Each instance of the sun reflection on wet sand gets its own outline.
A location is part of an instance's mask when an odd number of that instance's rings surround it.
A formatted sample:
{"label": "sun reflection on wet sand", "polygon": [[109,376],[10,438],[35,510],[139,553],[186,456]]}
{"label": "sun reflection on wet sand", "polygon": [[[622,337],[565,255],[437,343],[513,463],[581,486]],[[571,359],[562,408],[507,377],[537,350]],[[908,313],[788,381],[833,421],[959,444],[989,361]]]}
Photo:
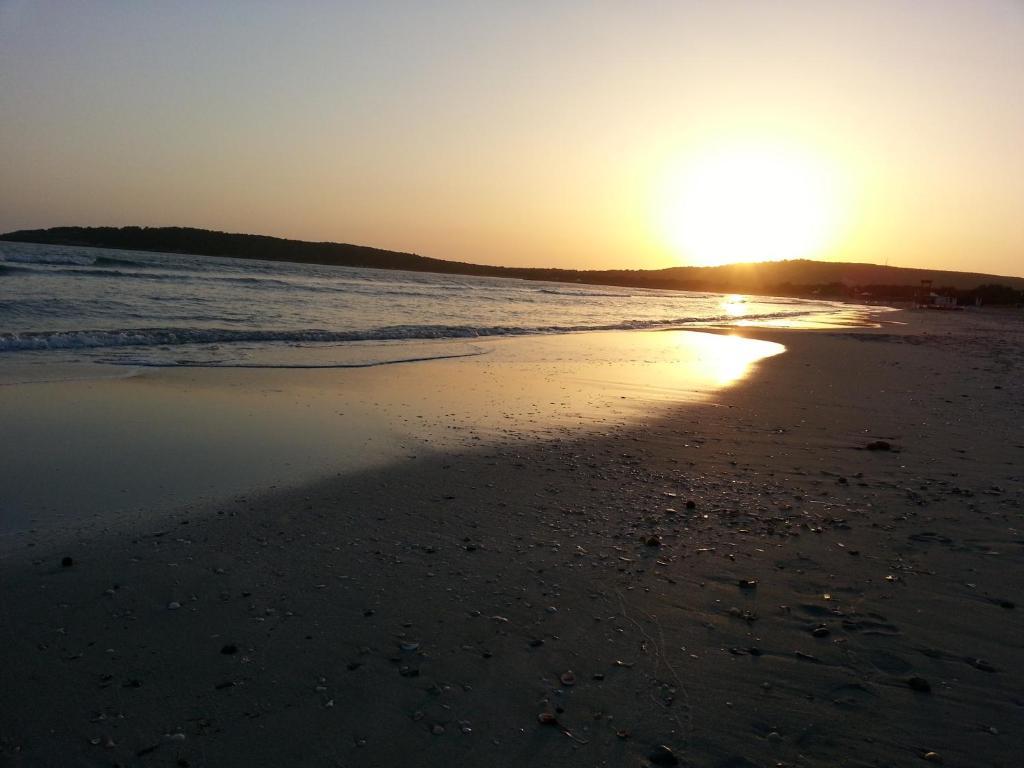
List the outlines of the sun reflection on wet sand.
{"label": "sun reflection on wet sand", "polygon": [[726,387],[737,383],[747,376],[758,361],[785,352],[785,347],[777,343],[731,336],[724,336],[709,334],[690,334],[693,338],[687,339],[685,343],[699,351],[700,358],[707,366],[704,372],[709,382],[718,387]]}

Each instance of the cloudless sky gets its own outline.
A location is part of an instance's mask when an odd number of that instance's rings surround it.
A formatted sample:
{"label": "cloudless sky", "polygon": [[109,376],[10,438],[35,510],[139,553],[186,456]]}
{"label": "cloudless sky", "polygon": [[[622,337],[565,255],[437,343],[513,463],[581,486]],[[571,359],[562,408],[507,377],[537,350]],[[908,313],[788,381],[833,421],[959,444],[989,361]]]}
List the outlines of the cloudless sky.
{"label": "cloudless sky", "polygon": [[665,217],[688,166],[729,145],[795,148],[822,168],[838,211],[830,236],[811,257],[1024,275],[1024,0],[955,0],[580,2],[306,2],[212,1],[60,2],[0,0],[0,230],[63,225],[178,225],[375,245],[450,259],[514,265],[649,268],[697,261],[666,232]]}

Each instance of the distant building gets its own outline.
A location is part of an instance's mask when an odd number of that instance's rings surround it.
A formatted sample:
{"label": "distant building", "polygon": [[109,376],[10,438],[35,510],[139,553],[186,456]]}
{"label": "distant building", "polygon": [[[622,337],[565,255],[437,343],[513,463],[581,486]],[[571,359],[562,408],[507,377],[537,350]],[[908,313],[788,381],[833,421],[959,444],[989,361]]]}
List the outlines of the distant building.
{"label": "distant building", "polygon": [[946,310],[951,310],[962,309],[958,305],[958,299],[954,296],[949,296],[937,293],[932,290],[933,280],[922,280],[920,289],[917,291],[916,300],[917,307],[924,308]]}
{"label": "distant building", "polygon": [[958,308],[957,299],[953,296],[947,296],[934,293],[929,293],[929,308],[940,309],[954,309]]}

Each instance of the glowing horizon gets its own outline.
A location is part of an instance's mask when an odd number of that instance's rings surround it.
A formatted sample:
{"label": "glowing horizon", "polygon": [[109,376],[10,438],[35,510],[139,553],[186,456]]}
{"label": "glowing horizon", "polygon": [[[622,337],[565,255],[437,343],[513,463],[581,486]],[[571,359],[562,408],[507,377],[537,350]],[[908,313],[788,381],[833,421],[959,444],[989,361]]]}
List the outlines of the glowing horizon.
{"label": "glowing horizon", "polygon": [[831,172],[800,147],[788,147],[755,141],[700,149],[678,167],[666,166],[666,184],[661,194],[664,201],[660,212],[665,240],[691,263],[702,266],[808,258],[823,252],[839,238],[844,181],[835,172]]}
{"label": "glowing horizon", "polygon": [[361,244],[474,263],[583,269],[634,269],[802,258],[1010,274],[1024,274],[1024,35],[1024,6],[1007,0],[896,1],[876,6],[791,0],[778,3],[654,3],[638,6],[558,1],[543,8],[487,6],[460,0],[430,6],[401,2],[346,6],[313,0],[299,7],[189,1],[167,6],[40,4],[19,0],[0,4],[0,231],[66,225],[184,226]]}

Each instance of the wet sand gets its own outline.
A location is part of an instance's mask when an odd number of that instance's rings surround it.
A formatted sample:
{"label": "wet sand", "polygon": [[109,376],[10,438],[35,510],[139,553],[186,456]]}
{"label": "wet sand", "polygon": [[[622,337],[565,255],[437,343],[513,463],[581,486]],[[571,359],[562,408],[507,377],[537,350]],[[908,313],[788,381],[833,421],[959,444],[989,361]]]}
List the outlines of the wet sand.
{"label": "wet sand", "polygon": [[[295,362],[312,368],[127,368],[86,363],[39,382],[40,371],[19,371],[14,365],[0,373],[0,423],[4,428],[0,464],[8,474],[0,501],[0,560],[10,545],[118,526],[153,525],[166,513],[188,507],[197,509],[235,494],[299,487],[319,479],[498,442],[541,440],[598,432],[678,402],[700,400],[741,378],[758,359],[784,351],[782,345],[708,333],[622,331],[457,341],[344,345],[315,350],[291,349]],[[347,354],[359,360],[421,358],[420,362],[345,368],[315,366]]]}
{"label": "wet sand", "polygon": [[786,344],[787,353],[766,359],[741,384],[634,425],[612,424],[599,433],[449,450],[283,492],[237,499],[205,513],[181,512],[142,530],[94,535],[58,548],[40,540],[1,561],[0,763],[14,765],[366,765],[568,765],[819,766],[1019,766],[1024,728],[1022,649],[1024,405],[1024,322],[1019,314],[906,312],[884,329],[841,332],[745,330],[752,337]]}

